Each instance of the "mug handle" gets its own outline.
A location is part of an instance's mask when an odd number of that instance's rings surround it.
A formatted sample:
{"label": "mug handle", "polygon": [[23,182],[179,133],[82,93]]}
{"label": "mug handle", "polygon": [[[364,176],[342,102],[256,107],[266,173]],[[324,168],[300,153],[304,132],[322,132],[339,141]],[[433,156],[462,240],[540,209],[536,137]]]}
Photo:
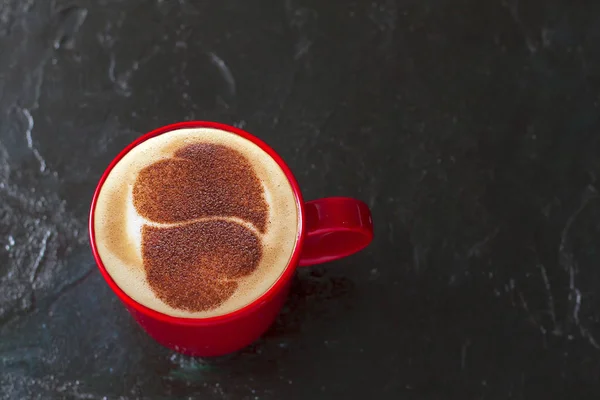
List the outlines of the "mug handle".
{"label": "mug handle", "polygon": [[373,225],[371,213],[367,205],[361,201],[352,198],[342,197],[330,197],[311,201],[305,203],[305,218],[306,234],[299,261],[299,266],[309,266],[343,258],[365,248],[373,239]]}

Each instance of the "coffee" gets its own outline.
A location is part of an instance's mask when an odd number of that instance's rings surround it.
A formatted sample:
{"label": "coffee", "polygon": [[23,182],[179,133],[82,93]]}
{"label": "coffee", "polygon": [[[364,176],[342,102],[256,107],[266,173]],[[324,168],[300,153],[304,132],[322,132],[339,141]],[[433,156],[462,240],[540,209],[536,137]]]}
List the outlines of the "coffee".
{"label": "coffee", "polygon": [[114,167],[103,184],[97,200],[93,227],[99,255],[106,269],[118,286],[133,299],[154,310],[177,317],[202,318],[225,314],[249,304],[269,289],[279,277],[289,262],[297,237],[298,213],[294,193],[284,173],[276,162],[263,150],[253,143],[233,133],[211,128],[196,128],[171,131],[146,140],[129,151]]}

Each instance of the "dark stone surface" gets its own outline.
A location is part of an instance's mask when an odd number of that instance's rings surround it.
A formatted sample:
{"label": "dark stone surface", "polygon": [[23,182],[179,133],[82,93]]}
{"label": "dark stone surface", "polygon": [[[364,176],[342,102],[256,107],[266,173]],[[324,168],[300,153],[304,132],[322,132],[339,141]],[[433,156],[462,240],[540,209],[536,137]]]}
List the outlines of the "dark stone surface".
{"label": "dark stone surface", "polygon": [[[600,397],[600,164],[600,2],[546,0],[381,0],[377,2],[299,0],[258,1],[0,0],[0,399],[320,399],[343,398],[404,399],[596,399]],[[295,172],[307,199],[344,194],[364,199],[373,209],[376,237],[369,249],[345,260],[298,272],[290,299],[274,327],[258,343],[234,355],[212,360],[190,359],[158,346],[137,327],[97,272],[87,242],[86,224],[90,197],[100,175],[115,154],[138,135],[166,123],[190,119],[216,120],[244,127],[277,149]]]}

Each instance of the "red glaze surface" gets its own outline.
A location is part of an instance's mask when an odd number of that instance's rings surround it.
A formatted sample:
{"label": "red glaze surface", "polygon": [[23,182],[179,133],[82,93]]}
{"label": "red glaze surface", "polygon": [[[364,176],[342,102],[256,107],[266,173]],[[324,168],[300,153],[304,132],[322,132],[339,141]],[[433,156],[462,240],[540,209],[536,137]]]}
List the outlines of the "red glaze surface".
{"label": "red glaze surface", "polygon": [[371,241],[373,237],[373,226],[371,214],[367,205],[359,200],[343,197],[332,197],[306,202],[304,211],[306,235],[299,262],[299,266],[308,266],[338,259],[352,254],[365,248]]}

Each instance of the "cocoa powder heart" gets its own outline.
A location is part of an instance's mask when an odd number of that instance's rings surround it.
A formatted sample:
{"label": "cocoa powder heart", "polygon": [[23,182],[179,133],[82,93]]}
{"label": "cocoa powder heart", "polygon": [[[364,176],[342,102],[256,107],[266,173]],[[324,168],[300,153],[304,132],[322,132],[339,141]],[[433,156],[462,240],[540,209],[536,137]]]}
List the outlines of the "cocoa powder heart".
{"label": "cocoa powder heart", "polygon": [[[255,232],[233,221],[224,220],[217,217],[236,217],[252,224],[260,232],[265,233],[268,216],[268,206],[264,198],[262,186],[252,167],[243,155],[226,146],[211,144],[192,144],[179,149],[172,158],[159,161],[141,170],[133,187],[133,201],[138,214],[151,221],[161,223],[180,223],[171,227],[158,227],[146,225],[142,227],[142,256],[148,282],[153,291],[159,298],[172,307],[193,312],[204,311],[216,308],[233,295],[238,286],[237,279],[250,274],[257,268],[262,256],[262,248],[260,239]],[[200,221],[194,220],[207,217],[216,218]]]}
{"label": "cocoa powder heart", "polygon": [[240,218],[252,223],[261,233],[265,231],[268,215],[268,207],[264,199],[262,186],[251,165],[242,154],[226,146],[203,143],[186,146],[178,150],[172,158],[159,161],[141,170],[136,180],[133,192],[134,205],[138,213],[149,220],[161,223],[176,223],[211,216],[227,216]]}

